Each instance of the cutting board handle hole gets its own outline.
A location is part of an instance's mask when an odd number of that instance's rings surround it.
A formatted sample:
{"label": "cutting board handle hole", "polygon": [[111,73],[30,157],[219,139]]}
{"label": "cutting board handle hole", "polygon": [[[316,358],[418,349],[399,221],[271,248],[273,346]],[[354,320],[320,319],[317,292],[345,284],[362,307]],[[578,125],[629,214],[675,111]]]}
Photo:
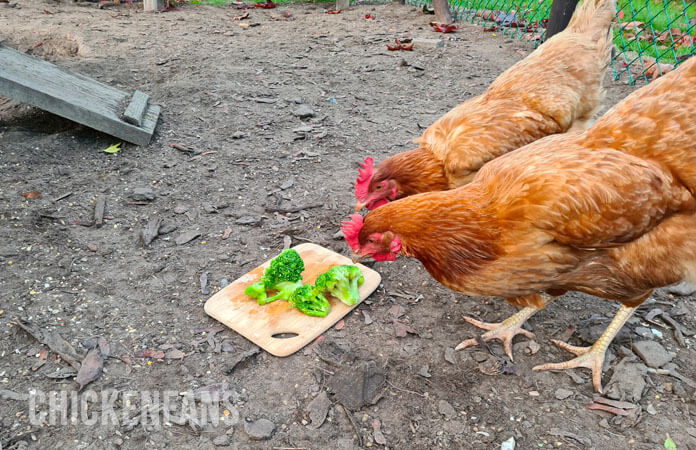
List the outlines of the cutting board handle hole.
{"label": "cutting board handle hole", "polygon": [[298,336],[298,333],[291,332],[288,332],[284,333],[277,333],[272,335],[273,338],[280,339],[288,339],[293,338]]}

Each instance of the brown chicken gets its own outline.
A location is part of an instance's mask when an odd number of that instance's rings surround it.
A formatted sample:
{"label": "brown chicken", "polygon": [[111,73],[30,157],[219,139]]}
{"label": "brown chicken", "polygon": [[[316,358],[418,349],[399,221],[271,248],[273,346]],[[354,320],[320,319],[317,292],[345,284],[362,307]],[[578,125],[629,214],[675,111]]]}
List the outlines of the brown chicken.
{"label": "brown chicken", "polygon": [[452,189],[470,182],[484,164],[502,155],[548,135],[575,130],[584,131],[604,98],[602,80],[610,60],[612,43],[610,25],[616,11],[615,0],[586,0],[579,6],[566,29],[551,38],[528,56],[501,74],[484,93],[457,106],[430,126],[418,140],[419,148],[392,156],[374,167],[372,158],[366,159],[355,182],[356,212],[365,207],[373,209],[395,199],[424,192]]}
{"label": "brown chicken", "polygon": [[[673,72],[628,96],[583,133],[550,136],[503,156],[484,166],[470,184],[454,190],[420,194],[397,200],[368,213],[364,219],[356,214],[341,227],[356,259],[370,256],[377,260],[394,260],[397,253],[419,259],[433,277],[453,290],[472,295],[499,297],[525,308],[500,324],[473,323],[487,330],[482,339],[501,339],[510,358],[512,338],[517,334],[531,335],[520,327],[527,318],[567,291],[579,291],[622,303],[618,313],[600,339],[588,348],[555,343],[578,356],[569,362],[537,366],[534,370],[586,367],[592,369],[594,386],[600,393],[602,366],[607,346],[637,306],[650,296],[653,289],[684,280],[696,282],[696,102],[696,58],[691,59]],[[476,340],[467,340],[457,348],[474,344]]]}

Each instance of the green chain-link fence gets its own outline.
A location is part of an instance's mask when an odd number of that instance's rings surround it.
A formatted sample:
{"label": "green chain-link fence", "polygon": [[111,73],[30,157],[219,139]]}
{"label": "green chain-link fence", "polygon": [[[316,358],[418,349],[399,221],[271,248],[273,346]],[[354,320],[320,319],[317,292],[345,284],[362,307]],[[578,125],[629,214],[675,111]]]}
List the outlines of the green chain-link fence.
{"label": "green chain-link fence", "polygon": [[[632,85],[638,80],[646,82],[667,72],[696,52],[696,0],[619,0],[619,7],[614,26],[614,41],[617,51],[612,61],[615,80],[625,76]],[[552,0],[449,0],[452,11],[458,20],[479,24],[487,31],[493,31],[538,45],[544,38]],[[410,4],[420,8],[430,4],[432,0],[406,0]]]}

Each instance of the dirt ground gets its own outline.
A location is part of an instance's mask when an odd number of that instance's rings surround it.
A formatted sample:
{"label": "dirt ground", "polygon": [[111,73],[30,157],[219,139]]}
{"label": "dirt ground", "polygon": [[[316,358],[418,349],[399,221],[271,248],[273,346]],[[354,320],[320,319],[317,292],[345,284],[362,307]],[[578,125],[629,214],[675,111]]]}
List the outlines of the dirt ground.
{"label": "dirt ground", "polygon": [[[461,318],[464,314],[496,322],[515,310],[503,301],[462,296],[437,284],[414,259],[371,265],[384,276],[379,290],[319,342],[286,359],[269,356],[232,330],[209,331],[219,324],[204,313],[203,305],[212,293],[281,250],[288,235],[293,246],[309,240],[347,255],[347,245],[334,237],[341,220],[351,213],[357,163],[370,154],[377,160],[412,147],[411,140],[452,106],[482,91],[498,74],[531,51],[527,45],[465,24],[441,48],[389,53],[384,46],[396,37],[440,38],[428,28],[429,17],[410,6],[359,6],[337,15],[325,15],[326,5],[298,4],[271,10],[251,10],[248,29],[232,18],[244,12],[224,7],[190,6],[160,14],[143,13],[139,4],[98,9],[93,5],[19,0],[15,8],[0,6],[0,33],[8,45],[128,91],[143,90],[163,109],[153,142],[145,148],[127,144],[114,156],[101,151],[119,140],[42,111],[0,97],[0,293],[0,448],[210,448],[221,445],[236,448],[496,448],[513,436],[519,448],[662,448],[668,433],[680,448],[696,448],[695,350],[689,329],[696,329],[693,299],[658,291],[639,311],[611,347],[602,379],[627,416],[587,408],[594,396],[588,370],[565,373],[533,373],[533,365],[569,358],[548,339],[569,337],[574,344],[590,343],[608,323],[618,305],[583,295],[568,295],[531,319],[538,347],[518,337],[514,364],[503,358],[500,344],[453,353],[453,346],[479,332]],[[45,347],[13,323],[19,319],[60,334],[81,356],[106,337],[112,356],[104,362],[105,372],[85,388],[97,391],[172,391],[179,393],[226,382],[228,421],[145,424],[31,424],[27,392],[77,390],[67,363],[52,352],[42,366],[40,353]],[[631,352],[631,344],[648,339],[658,342],[678,377],[650,372]],[[144,249],[139,240],[150,216],[162,219],[162,234]],[[607,108],[636,89],[609,79]],[[259,419],[269,419],[275,428],[269,441],[252,440]],[[679,340],[654,309],[661,308],[685,328]],[[97,198],[106,199],[105,224],[93,224]],[[166,351],[165,357],[137,358],[138,350]],[[300,119],[293,113],[303,105],[313,109],[314,117]],[[395,320],[411,328],[405,337],[397,337]],[[294,212],[271,212],[266,209],[316,206]],[[41,194],[35,200],[22,195],[33,190]],[[116,412],[127,406],[119,393]],[[169,146],[182,144],[190,154]]]}

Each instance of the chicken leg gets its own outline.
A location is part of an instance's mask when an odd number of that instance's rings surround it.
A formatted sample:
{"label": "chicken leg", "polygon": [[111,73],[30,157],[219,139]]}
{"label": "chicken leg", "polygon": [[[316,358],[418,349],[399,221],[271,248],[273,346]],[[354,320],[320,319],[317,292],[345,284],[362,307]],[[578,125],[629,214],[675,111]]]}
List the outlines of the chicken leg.
{"label": "chicken leg", "polygon": [[565,350],[577,355],[575,359],[560,363],[548,363],[534,367],[533,370],[537,371],[546,370],[559,370],[582,367],[592,369],[593,383],[596,392],[603,393],[601,383],[602,369],[606,351],[609,345],[622,327],[635,311],[636,307],[629,307],[622,305],[612,321],[604,332],[596,342],[590,347],[577,347],[558,340],[552,340],[553,343]]}
{"label": "chicken leg", "polygon": [[[528,306],[519,311],[502,322],[498,323],[487,323],[465,316],[464,320],[477,327],[488,331],[480,336],[483,341],[487,342],[493,339],[498,339],[502,341],[506,355],[513,361],[512,348],[513,339],[516,335],[521,334],[533,340],[534,334],[521,327],[530,317],[554,300],[556,298],[544,294],[540,295],[542,305],[536,306]],[[478,344],[477,339],[473,338],[464,341],[457,345],[455,350],[460,350]]]}

